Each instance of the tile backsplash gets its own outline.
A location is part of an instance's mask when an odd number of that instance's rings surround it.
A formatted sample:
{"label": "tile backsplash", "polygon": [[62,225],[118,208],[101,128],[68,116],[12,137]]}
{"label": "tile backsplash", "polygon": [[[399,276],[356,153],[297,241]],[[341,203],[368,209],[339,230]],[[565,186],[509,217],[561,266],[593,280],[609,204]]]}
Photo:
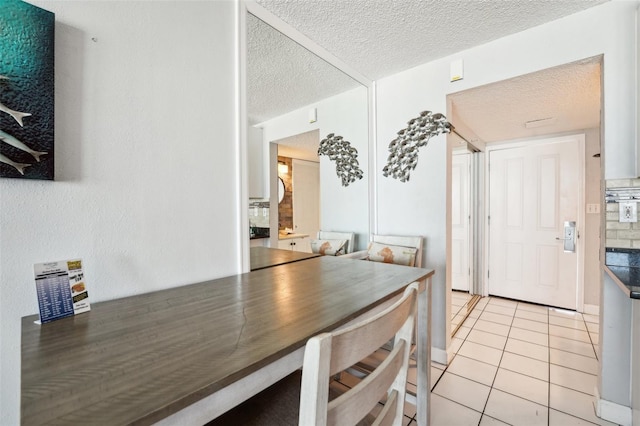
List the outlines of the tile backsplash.
{"label": "tile backsplash", "polygon": [[[617,202],[606,202],[606,247],[631,248],[640,248],[640,222],[620,222],[620,204]],[[640,179],[614,179],[606,181],[606,189],[629,188],[637,188],[640,192]]]}
{"label": "tile backsplash", "polygon": [[250,226],[253,226],[263,228],[269,228],[269,216],[270,206],[268,201],[253,201],[249,203],[249,218]]}

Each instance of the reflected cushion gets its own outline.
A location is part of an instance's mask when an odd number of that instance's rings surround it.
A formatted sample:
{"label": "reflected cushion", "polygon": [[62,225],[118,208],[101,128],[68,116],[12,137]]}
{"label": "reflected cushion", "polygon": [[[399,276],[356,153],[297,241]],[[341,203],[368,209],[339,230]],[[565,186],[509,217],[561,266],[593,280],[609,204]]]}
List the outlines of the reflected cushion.
{"label": "reflected cushion", "polygon": [[418,249],[413,247],[407,247],[375,242],[370,242],[367,252],[367,256],[368,260],[379,262],[396,264],[408,266],[414,266]]}
{"label": "reflected cushion", "polygon": [[344,254],[344,247],[347,241],[343,239],[341,240],[328,240],[316,239],[311,241],[311,248],[313,253],[318,253],[322,255],[339,255]]}

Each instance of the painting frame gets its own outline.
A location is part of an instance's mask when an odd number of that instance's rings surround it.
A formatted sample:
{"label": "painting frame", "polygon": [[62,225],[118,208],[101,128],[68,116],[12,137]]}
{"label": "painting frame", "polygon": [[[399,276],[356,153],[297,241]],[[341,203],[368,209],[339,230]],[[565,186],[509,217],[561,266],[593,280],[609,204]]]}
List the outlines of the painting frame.
{"label": "painting frame", "polygon": [[0,72],[0,177],[29,179],[54,180],[55,175],[54,160],[54,129],[55,23],[55,14],[20,0],[0,0]]}

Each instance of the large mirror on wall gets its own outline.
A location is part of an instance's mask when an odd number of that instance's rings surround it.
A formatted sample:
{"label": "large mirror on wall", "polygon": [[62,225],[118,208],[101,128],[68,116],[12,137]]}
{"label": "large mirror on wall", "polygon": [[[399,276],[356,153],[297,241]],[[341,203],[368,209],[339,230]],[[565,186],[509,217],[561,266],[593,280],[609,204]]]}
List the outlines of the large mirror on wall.
{"label": "large mirror on wall", "polygon": [[[310,240],[316,238],[318,231],[354,232],[356,236],[355,250],[365,248],[369,238],[369,148],[368,87],[320,57],[276,28],[285,24],[257,5],[253,3],[246,17],[247,39],[247,95],[249,190],[249,219],[251,246],[266,246],[304,251],[310,251]],[[331,133],[341,136],[357,150],[357,159],[364,174],[363,178],[344,186],[336,171],[336,163],[325,156],[318,156],[319,142]]]}

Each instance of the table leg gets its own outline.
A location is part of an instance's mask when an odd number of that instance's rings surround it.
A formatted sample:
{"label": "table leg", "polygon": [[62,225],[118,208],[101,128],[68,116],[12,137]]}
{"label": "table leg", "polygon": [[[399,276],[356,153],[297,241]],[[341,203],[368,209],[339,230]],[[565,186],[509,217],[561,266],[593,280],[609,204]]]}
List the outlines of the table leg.
{"label": "table leg", "polygon": [[424,281],[425,289],[419,293],[418,301],[417,350],[417,414],[416,418],[419,426],[428,426],[430,423],[430,405],[431,347],[431,307],[432,293],[431,276]]}

